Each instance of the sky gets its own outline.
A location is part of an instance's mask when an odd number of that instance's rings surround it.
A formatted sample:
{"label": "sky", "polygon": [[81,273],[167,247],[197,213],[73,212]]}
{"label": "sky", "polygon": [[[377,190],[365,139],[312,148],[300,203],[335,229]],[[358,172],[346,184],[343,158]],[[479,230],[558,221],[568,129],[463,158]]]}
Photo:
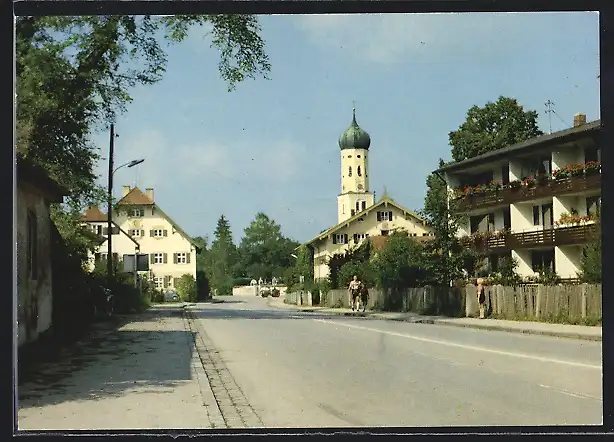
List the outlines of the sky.
{"label": "sky", "polygon": [[[267,15],[259,18],[271,66],[270,81],[260,77],[240,83],[231,93],[217,71],[219,54],[211,48],[206,27],[193,29],[185,42],[167,47],[168,65],[163,80],[153,85],[139,86],[130,91],[134,100],[116,121],[115,165],[144,157],[142,165],[117,171],[114,180],[114,196],[120,198],[123,184],[154,189],[156,203],[190,235],[212,237],[218,218],[223,214],[229,220],[235,241],[239,243],[245,229],[260,210],[281,225],[283,234],[303,243],[337,222],[337,196],[340,191],[340,152],[337,139],[351,124],[353,101],[359,125],[371,135],[369,182],[378,199],[385,189],[396,202],[413,211],[423,208],[427,175],[437,168],[439,158],[450,160],[449,133],[463,124],[468,108],[496,100],[501,95],[515,98],[528,110],[537,110],[542,131],[550,131],[545,101],[552,100],[556,114],[551,116],[552,131],[569,128],[576,112],[586,113],[588,121],[599,118],[599,47],[598,12],[579,13],[521,13],[301,15]],[[108,152],[109,134],[101,131],[93,139],[104,158]],[[106,161],[98,166],[101,184],[106,182]]]}

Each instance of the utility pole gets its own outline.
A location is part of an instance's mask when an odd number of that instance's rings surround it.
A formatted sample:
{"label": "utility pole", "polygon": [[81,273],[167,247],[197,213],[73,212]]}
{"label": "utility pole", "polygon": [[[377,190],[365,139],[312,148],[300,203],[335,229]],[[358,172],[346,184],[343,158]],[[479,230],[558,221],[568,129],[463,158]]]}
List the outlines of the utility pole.
{"label": "utility pole", "polygon": [[549,100],[545,103],[546,109],[545,113],[548,114],[549,122],[549,131],[550,135],[552,133],[551,116],[554,111],[553,107],[554,105],[554,103],[550,100]]}
{"label": "utility pole", "polygon": [[110,138],[108,164],[108,183],[107,206],[107,244],[108,248],[107,259],[107,276],[110,283],[113,276],[113,269],[112,238],[112,201],[113,179],[113,168],[114,146],[115,133],[113,122],[110,126]]}

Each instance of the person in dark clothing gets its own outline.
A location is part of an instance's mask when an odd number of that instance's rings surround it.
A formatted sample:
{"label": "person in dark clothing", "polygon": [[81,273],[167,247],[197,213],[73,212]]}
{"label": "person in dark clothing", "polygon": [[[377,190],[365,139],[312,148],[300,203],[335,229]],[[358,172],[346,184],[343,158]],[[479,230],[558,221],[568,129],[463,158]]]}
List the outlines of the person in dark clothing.
{"label": "person in dark clothing", "polygon": [[484,282],[485,282],[483,278],[478,278],[476,284],[476,290],[478,299],[479,309],[479,316],[480,320],[485,318],[485,289]]}
{"label": "person in dark clothing", "polygon": [[368,300],[369,292],[367,287],[365,283],[363,282],[360,289],[360,297],[363,309],[363,313],[364,312],[366,311],[366,307]]}

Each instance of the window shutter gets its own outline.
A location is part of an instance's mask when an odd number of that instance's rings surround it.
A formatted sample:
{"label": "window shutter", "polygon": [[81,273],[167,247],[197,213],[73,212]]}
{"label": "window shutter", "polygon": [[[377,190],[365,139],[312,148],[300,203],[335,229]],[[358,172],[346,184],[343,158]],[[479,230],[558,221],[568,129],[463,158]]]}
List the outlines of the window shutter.
{"label": "window shutter", "polygon": [[189,252],[187,252],[186,255],[186,263],[188,263],[189,265],[191,257],[191,253]]}
{"label": "window shutter", "polygon": [[153,254],[148,255],[150,256],[150,264],[154,264],[155,262],[155,254],[151,253]]}
{"label": "window shutter", "polygon": [[173,264],[177,264],[177,255],[178,255],[177,253],[173,253]]}
{"label": "window shutter", "polygon": [[164,253],[163,256],[163,263],[166,264],[167,262],[167,253]]}
{"label": "window shutter", "polygon": [[391,211],[389,211],[388,214],[389,221],[392,221],[393,217],[393,212]]}
{"label": "window shutter", "polygon": [[337,235],[335,234],[332,235],[333,244],[337,244]]}
{"label": "window shutter", "polygon": [[353,239],[356,244],[358,241],[358,234],[355,233],[353,236]]}
{"label": "window shutter", "polygon": [[166,237],[167,237],[168,232],[165,228],[163,231],[163,236]]}
{"label": "window shutter", "polygon": [[153,237],[154,235],[154,231],[152,230],[149,231],[150,235],[148,236]]}
{"label": "window shutter", "polygon": [[348,243],[348,236],[349,235],[345,234],[344,235],[343,243],[346,244]]}
{"label": "window shutter", "polygon": [[116,227],[112,227],[112,234],[116,235],[119,234],[119,227],[115,226]]}
{"label": "window shutter", "polygon": [[381,221],[381,212],[378,211],[377,214],[377,221]]}
{"label": "window shutter", "polygon": [[108,234],[108,227],[103,227],[102,231],[103,233],[103,235],[107,236]]}
{"label": "window shutter", "polygon": [[166,275],[168,276],[164,276],[164,286],[166,287],[170,287],[170,276]]}
{"label": "window shutter", "polygon": [[142,237],[145,236],[145,232],[142,228],[141,230],[141,235]]}

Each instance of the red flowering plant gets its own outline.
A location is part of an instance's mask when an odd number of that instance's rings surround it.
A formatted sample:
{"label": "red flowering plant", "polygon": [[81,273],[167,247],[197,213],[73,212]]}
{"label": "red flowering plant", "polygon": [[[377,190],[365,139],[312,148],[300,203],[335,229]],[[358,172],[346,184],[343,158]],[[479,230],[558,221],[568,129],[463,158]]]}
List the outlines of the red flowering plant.
{"label": "red flowering plant", "polygon": [[585,175],[591,175],[602,172],[601,171],[601,165],[599,161],[591,161],[584,164],[584,171]]}
{"label": "red flowering plant", "polygon": [[512,180],[509,184],[509,187],[512,189],[517,189],[521,187],[523,182],[517,179],[516,180]]}
{"label": "red flowering plant", "polygon": [[526,176],[522,181],[522,185],[528,188],[534,187],[534,186],[536,182],[535,178],[532,176]]}
{"label": "red flowering plant", "polygon": [[486,185],[486,188],[488,191],[495,192],[499,191],[503,186],[502,181],[498,180],[495,180]]}
{"label": "red flowering plant", "polygon": [[581,216],[576,213],[564,213],[560,216],[559,220],[555,222],[555,226],[575,225],[579,225],[588,223],[595,220],[595,217],[591,215],[585,216]]}

